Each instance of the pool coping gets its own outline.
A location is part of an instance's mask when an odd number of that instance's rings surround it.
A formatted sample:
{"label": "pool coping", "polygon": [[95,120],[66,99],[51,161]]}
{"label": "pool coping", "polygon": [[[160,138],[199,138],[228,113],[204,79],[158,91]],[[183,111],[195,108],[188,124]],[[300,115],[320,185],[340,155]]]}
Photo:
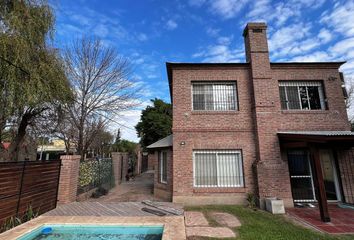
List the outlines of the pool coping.
{"label": "pool coping", "polygon": [[76,224],[89,225],[110,225],[133,226],[159,226],[163,225],[164,228],[162,240],[186,240],[186,235],[184,221],[184,216],[166,216],[162,217],[152,216],[131,217],[113,216],[40,216],[35,219],[20,225],[1,234],[0,235],[0,240],[8,240],[12,239],[14,240],[30,232],[43,225],[48,224],[68,224],[72,225]]}

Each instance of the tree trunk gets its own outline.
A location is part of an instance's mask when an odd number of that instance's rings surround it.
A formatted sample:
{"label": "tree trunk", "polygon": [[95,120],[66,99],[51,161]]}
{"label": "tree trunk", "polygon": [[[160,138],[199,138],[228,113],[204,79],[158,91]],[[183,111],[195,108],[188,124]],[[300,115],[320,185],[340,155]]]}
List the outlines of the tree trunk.
{"label": "tree trunk", "polygon": [[26,134],[26,130],[29,123],[33,117],[35,115],[31,114],[33,113],[27,112],[22,116],[20,124],[18,128],[17,133],[11,144],[9,148],[9,161],[17,161],[19,160],[18,157],[21,145],[22,144]]}

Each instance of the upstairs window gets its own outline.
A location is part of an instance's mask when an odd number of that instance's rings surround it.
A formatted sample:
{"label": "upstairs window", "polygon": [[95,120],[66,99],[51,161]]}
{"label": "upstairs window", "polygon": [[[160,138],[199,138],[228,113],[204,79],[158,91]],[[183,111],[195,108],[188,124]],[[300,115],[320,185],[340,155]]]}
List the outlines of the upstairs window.
{"label": "upstairs window", "polygon": [[209,83],[202,82],[198,83],[192,83],[192,100],[193,110],[210,111],[232,111],[237,110],[236,82],[230,83]]}
{"label": "upstairs window", "polygon": [[320,81],[280,81],[279,86],[281,105],[281,110],[323,110],[326,108],[322,82]]}

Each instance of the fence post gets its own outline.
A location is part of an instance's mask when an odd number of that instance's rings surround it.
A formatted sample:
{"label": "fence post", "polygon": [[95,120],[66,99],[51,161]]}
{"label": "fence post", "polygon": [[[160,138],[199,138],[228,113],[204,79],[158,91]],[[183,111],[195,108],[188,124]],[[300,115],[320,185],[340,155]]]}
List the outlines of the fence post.
{"label": "fence post", "polygon": [[79,175],[80,157],[80,155],[64,155],[60,157],[60,158],[62,162],[60,173],[59,185],[58,194],[58,204],[63,204],[72,202],[76,201]]}
{"label": "fence post", "polygon": [[121,183],[122,176],[121,175],[121,169],[122,153],[118,152],[113,152],[111,153],[112,157],[112,164],[114,177],[115,183],[115,185],[117,185]]}

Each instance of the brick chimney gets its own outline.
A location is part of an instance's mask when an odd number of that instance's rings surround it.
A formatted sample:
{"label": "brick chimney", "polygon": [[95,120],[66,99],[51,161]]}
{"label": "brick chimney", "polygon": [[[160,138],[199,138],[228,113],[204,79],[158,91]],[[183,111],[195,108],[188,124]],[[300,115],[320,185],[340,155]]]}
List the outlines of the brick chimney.
{"label": "brick chimney", "polygon": [[254,100],[253,104],[254,106],[253,111],[255,124],[256,142],[257,155],[256,172],[258,181],[257,186],[260,206],[264,208],[264,198],[275,195],[284,199],[288,199],[291,206],[291,196],[286,195],[292,191],[287,188],[283,195],[279,195],[279,193],[273,190],[277,188],[276,183],[284,183],[288,184],[280,187],[289,186],[291,185],[283,179],[288,179],[286,171],[279,172],[280,169],[287,169],[281,158],[280,148],[277,136],[279,122],[273,120],[277,118],[280,105],[279,90],[277,79],[272,78],[272,73],[270,64],[266,30],[267,28],[266,23],[248,23],[244,30],[243,34],[244,38],[246,55],[246,60],[250,65],[250,81],[252,85]]}
{"label": "brick chimney", "polygon": [[250,61],[255,60],[251,58],[256,55],[263,55],[268,57],[269,60],[269,55],[266,31],[267,27],[266,23],[248,23],[245,28],[243,33],[245,45],[246,57],[246,61],[248,62],[252,62]]}

